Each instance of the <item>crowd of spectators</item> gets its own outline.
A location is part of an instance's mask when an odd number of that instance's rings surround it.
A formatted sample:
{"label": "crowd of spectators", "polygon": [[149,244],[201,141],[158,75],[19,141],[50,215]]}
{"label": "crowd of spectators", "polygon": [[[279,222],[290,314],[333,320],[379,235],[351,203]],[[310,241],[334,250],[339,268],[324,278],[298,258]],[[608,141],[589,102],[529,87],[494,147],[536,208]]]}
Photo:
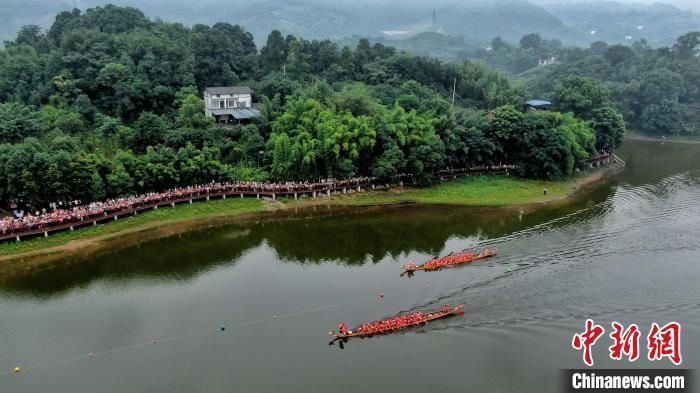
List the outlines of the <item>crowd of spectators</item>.
{"label": "crowd of spectators", "polygon": [[464,174],[487,173],[495,173],[506,172],[511,171],[517,169],[517,165],[508,165],[504,164],[492,165],[477,165],[469,167],[461,168],[451,168],[438,171],[438,175],[443,176],[447,176]]}
{"label": "crowd of spectators", "polygon": [[[32,213],[16,210],[13,217],[0,218],[0,236],[4,237],[21,235],[34,232],[80,224],[115,214],[125,214],[159,205],[164,203],[177,202],[199,197],[241,193],[277,193],[281,194],[302,193],[310,193],[316,191],[364,186],[374,183],[377,179],[373,177],[355,177],[343,179],[320,179],[316,181],[292,182],[265,182],[245,181],[214,183],[175,188],[163,191],[112,199],[84,204],[78,201],[50,203],[48,207]],[[516,168],[511,165],[484,165],[466,168],[449,169],[438,172],[441,176],[481,172],[498,172]],[[406,178],[411,178],[412,174],[400,174],[392,177],[391,182],[397,182]]]}
{"label": "crowd of spectators", "polygon": [[213,183],[171,189],[160,192],[155,192],[97,202],[82,204],[78,201],[51,203],[48,208],[33,212],[15,211],[14,217],[0,218],[0,236],[19,235],[38,230],[43,230],[73,224],[78,224],[114,214],[125,214],[165,203],[181,201],[199,197],[241,193],[305,193],[336,188],[365,186],[376,180],[371,177],[355,177],[344,179],[320,179],[314,182],[285,182],[279,183],[244,181],[236,182]]}

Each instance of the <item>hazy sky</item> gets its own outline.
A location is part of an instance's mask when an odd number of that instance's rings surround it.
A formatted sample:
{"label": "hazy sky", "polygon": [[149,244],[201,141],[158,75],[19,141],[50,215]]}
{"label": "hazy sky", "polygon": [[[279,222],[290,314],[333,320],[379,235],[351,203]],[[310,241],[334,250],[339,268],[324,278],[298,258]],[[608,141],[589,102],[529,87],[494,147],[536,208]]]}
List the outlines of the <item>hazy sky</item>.
{"label": "hazy sky", "polygon": [[[661,1],[655,0],[617,0],[618,2],[629,3],[639,3],[643,4],[662,3],[671,4],[679,8],[684,9],[692,9],[696,11],[700,11],[700,0],[665,0]],[[537,4],[565,3],[583,3],[588,2],[585,0],[530,0],[530,2]]]}
{"label": "hazy sky", "polygon": [[[432,7],[443,4],[462,4],[476,1],[479,2],[490,0],[433,0],[429,1],[421,0],[310,0],[325,4],[339,3],[352,4],[365,3],[394,4],[402,6],[413,5]],[[692,9],[696,11],[700,11],[700,0],[611,0],[616,2],[649,4],[657,2],[671,4],[683,9]],[[534,4],[552,3],[583,3],[601,0],[528,0]],[[221,3],[223,0],[200,0],[191,3],[188,1],[174,0],[174,3],[189,3],[196,8],[196,3]],[[249,3],[272,1],[288,1],[286,0],[248,0]],[[24,0],[0,0],[0,4],[6,1],[15,2],[21,2]],[[72,3],[80,6],[81,0],[71,0]],[[129,2],[138,4],[140,0],[130,0]],[[167,1],[157,0],[158,3],[167,3]],[[148,2],[148,0],[143,0],[143,2]]]}

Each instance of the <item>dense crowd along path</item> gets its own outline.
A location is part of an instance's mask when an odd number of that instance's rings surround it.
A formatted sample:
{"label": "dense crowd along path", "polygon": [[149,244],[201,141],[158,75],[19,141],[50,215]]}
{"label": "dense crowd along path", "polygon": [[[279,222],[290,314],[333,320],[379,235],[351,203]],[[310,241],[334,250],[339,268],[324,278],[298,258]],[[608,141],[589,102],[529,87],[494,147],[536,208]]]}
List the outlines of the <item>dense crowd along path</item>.
{"label": "dense crowd along path", "polygon": [[[381,180],[374,177],[358,177],[343,179],[326,179],[315,182],[287,182],[279,183],[238,181],[240,182],[211,183],[171,189],[160,192],[156,192],[84,204],[77,202],[61,203],[66,208],[43,209],[34,213],[23,213],[18,217],[11,217],[0,219],[0,241],[14,240],[19,241],[25,237],[41,235],[48,237],[49,233],[64,230],[72,230],[81,226],[92,225],[109,220],[117,220],[122,216],[134,215],[139,212],[169,205],[173,207],[179,203],[191,203],[196,200],[208,200],[212,198],[243,197],[270,198],[274,200],[278,197],[309,197],[329,196],[333,193],[346,193],[354,191],[360,191],[364,188],[388,187],[392,185],[402,185],[406,182],[414,182],[413,174],[401,174],[386,180]],[[513,165],[480,165],[475,167],[442,170],[438,174],[441,180],[458,177],[489,174],[507,174],[517,168]]]}

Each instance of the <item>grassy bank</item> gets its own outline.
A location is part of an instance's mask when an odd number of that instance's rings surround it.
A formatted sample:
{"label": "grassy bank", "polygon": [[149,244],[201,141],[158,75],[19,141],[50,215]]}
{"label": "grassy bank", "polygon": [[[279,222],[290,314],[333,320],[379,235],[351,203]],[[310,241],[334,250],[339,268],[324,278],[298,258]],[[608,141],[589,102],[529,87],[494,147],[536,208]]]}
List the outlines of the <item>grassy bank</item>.
{"label": "grassy bank", "polygon": [[231,198],[224,200],[219,199],[206,202],[200,202],[178,205],[174,208],[167,207],[142,213],[133,217],[123,218],[117,221],[107,221],[96,226],[90,226],[79,228],[72,232],[68,231],[52,234],[47,238],[40,237],[18,242],[12,242],[0,244],[0,261],[4,257],[29,253],[36,251],[64,246],[76,248],[80,246],[81,242],[114,236],[152,227],[174,224],[180,222],[205,219],[225,215],[234,215],[259,211],[264,209],[263,203],[256,199],[235,199]]}
{"label": "grassy bank", "polygon": [[[517,204],[526,204],[544,202],[565,197],[572,192],[576,180],[570,180],[558,182],[529,180],[512,177],[497,177],[481,176],[455,179],[429,188],[411,188],[369,192],[339,196],[334,198],[336,203],[346,205],[364,205],[412,202],[430,204],[452,204],[478,206],[497,206]],[[546,197],[543,191],[546,187],[548,191]]]}

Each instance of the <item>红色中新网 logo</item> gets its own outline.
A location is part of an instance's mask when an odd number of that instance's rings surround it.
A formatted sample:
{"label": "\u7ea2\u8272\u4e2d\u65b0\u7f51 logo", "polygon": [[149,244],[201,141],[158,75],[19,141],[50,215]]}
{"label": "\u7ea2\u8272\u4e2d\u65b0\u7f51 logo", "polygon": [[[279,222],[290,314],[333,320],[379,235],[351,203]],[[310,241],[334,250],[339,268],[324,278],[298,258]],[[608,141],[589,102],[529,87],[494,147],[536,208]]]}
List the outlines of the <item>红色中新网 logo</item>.
{"label": "\u7ea2\u8272\u4e2d\u65b0\u7f51 logo", "polygon": [[[677,322],[671,322],[661,326],[655,322],[651,324],[647,337],[646,348],[647,358],[651,361],[656,361],[666,359],[670,360],[674,365],[682,364],[681,345],[681,325]],[[608,335],[612,340],[612,344],[609,348],[609,354],[612,360],[619,360],[626,358],[632,363],[640,357],[640,338],[642,334],[639,328],[635,323],[626,327],[619,323],[612,321],[612,332]],[[592,319],[586,319],[585,330],[574,335],[572,341],[572,348],[581,351],[584,363],[589,366],[594,366],[592,347],[605,335],[605,328],[601,325],[596,324]]]}

